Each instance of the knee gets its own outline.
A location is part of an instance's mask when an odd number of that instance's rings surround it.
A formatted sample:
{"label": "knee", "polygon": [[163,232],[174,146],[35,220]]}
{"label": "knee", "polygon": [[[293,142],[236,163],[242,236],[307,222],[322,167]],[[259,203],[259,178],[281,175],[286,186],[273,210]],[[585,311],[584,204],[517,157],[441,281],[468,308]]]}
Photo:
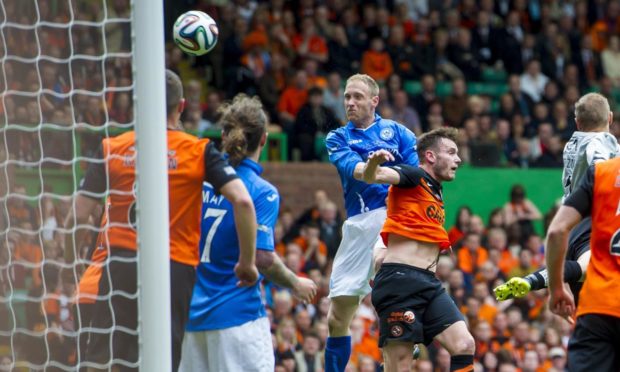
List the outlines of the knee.
{"label": "knee", "polygon": [[475,351],[475,341],[471,334],[468,333],[467,335],[458,339],[455,343],[452,351],[452,355],[474,355]]}

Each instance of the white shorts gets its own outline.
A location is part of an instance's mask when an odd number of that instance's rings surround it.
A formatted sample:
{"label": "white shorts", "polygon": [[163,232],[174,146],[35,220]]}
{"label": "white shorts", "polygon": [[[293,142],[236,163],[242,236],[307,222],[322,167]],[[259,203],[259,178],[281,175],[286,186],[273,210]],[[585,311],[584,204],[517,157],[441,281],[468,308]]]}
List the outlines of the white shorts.
{"label": "white shorts", "polygon": [[186,332],[183,341],[182,355],[179,372],[218,372],[239,371],[262,372],[273,372],[275,367],[274,352],[268,317],[263,317],[256,320],[245,323],[239,326],[219,330],[195,332]]}
{"label": "white shorts", "polygon": [[342,239],[334,260],[330,281],[330,298],[341,296],[364,296],[371,292],[369,281],[374,275],[373,249],[378,248],[386,248],[379,235],[386,218],[386,208],[381,208],[348,218],[342,226]]}

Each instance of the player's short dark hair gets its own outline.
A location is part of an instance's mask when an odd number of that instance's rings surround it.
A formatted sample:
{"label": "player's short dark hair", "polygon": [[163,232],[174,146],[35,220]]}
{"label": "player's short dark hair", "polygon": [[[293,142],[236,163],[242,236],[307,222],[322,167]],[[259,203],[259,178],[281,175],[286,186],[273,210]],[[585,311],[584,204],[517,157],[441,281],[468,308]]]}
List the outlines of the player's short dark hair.
{"label": "player's short dark hair", "polygon": [[442,127],[433,130],[422,135],[418,138],[417,147],[418,156],[422,160],[426,151],[430,149],[436,149],[441,139],[447,139],[452,141],[456,143],[458,136],[458,129],[451,127]]}
{"label": "player's short dark hair", "polygon": [[166,81],[166,107],[168,116],[175,112],[179,103],[183,97],[183,85],[180,78],[176,73],[169,69],[166,69],[165,73]]}

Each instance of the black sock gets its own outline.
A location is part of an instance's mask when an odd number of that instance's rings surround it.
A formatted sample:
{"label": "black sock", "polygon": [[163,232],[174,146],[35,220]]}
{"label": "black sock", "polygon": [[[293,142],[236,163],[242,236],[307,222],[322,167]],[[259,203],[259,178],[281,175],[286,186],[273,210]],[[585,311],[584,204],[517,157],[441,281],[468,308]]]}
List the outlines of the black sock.
{"label": "black sock", "polygon": [[548,286],[548,273],[545,267],[544,269],[540,269],[531,274],[527,275],[524,279],[529,282],[530,286],[531,286],[531,290],[537,290],[545,288]]}
{"label": "black sock", "polygon": [[[531,286],[531,290],[537,290],[549,287],[548,286],[548,273],[546,267],[526,276],[524,279],[528,281]],[[564,282],[571,283],[575,283],[582,279],[581,278],[583,274],[581,267],[577,261],[570,261],[566,260],[564,264]]]}
{"label": "black sock", "polygon": [[451,356],[451,360],[450,371],[467,372],[473,372],[474,370],[473,364],[474,360],[474,355],[454,355],[456,356]]}

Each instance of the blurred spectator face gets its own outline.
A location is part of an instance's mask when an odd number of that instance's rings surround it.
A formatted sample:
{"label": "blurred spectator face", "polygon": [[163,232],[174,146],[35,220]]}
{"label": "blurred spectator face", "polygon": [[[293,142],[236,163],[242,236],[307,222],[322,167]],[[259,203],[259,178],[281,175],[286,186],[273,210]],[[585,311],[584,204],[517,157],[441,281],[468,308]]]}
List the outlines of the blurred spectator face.
{"label": "blurred spectator face", "polygon": [[[507,320],[508,328],[515,328],[522,320],[522,314],[519,308],[510,308],[507,313]],[[497,318],[496,321],[497,323]]]}
{"label": "blurred spectator face", "polygon": [[558,97],[559,91],[558,86],[554,81],[550,80],[545,86],[544,91],[544,95],[547,99],[552,100],[556,99]]}
{"label": "blurred spectator face", "polygon": [[387,87],[390,92],[397,92],[401,90],[402,90],[402,80],[400,76],[396,74],[393,74],[388,77],[387,83]]}
{"label": "blurred spectator face", "polygon": [[531,350],[525,352],[522,369],[523,372],[535,372],[537,369],[539,365],[538,356],[536,352],[536,351]]}
{"label": "blurred spectator face", "polygon": [[560,345],[560,337],[556,329],[552,328],[546,328],[545,331],[544,340],[549,347],[552,347]]}
{"label": "blurred spectator face", "polygon": [[304,63],[304,70],[307,74],[307,76],[313,76],[317,75],[318,65],[317,61],[316,61],[312,59],[307,59]]}
{"label": "blurred spectator face", "polygon": [[316,335],[306,335],[304,338],[303,350],[306,355],[315,355],[318,353],[321,346],[321,342]]}
{"label": "blurred spectator face", "polygon": [[394,108],[400,111],[400,110],[404,110],[408,105],[408,98],[406,92],[402,90],[398,90],[394,95]]}
{"label": "blurred spectator face", "polygon": [[[282,290],[282,291],[277,292],[274,298],[274,316],[277,320],[281,317],[288,316],[290,313],[293,305],[291,295],[286,291]],[[293,334],[295,330],[293,322]],[[286,326],[283,328],[286,329]]]}
{"label": "blurred spectator face", "polygon": [[540,121],[547,119],[549,113],[548,106],[544,103],[539,103],[535,105],[534,110],[534,117]]}
{"label": "blurred spectator face", "polygon": [[342,44],[346,44],[348,43],[348,39],[346,33],[345,28],[341,26],[336,26],[335,28],[334,26],[332,38],[338,43],[342,45]]}
{"label": "blurred spectator face", "polygon": [[500,140],[504,141],[510,138],[511,134],[510,121],[501,119],[497,121],[496,131],[498,136]]}
{"label": "blurred spectator face", "polygon": [[481,306],[480,300],[474,297],[468,297],[466,301],[467,311],[467,316],[477,319],[480,309],[480,304]]}
{"label": "blurred spectator face", "polygon": [[330,91],[337,92],[340,90],[341,86],[341,82],[342,80],[340,76],[337,72],[333,72],[328,75],[327,82],[328,88]]}
{"label": "blurred spectator face", "polygon": [[477,234],[473,233],[469,233],[466,237],[464,241],[464,247],[465,247],[471,251],[474,252],[480,247],[480,236]]}
{"label": "blurred spectator face", "polygon": [[[485,282],[486,286],[486,283],[490,283],[496,279],[498,274],[498,270],[496,266],[489,260],[482,264],[480,268],[479,272],[482,276],[482,278]],[[488,293],[488,287],[487,289],[487,295]]]}
{"label": "blurred spectator face", "polygon": [[495,370],[498,366],[498,359],[494,352],[488,352],[486,353],[485,353],[482,359],[482,364],[485,371],[488,370]]}
{"label": "blurred spectator face", "polygon": [[488,12],[484,11],[480,11],[478,12],[477,21],[477,27],[480,28],[485,28],[489,26],[490,22],[490,17]]}
{"label": "blurred spectator face", "polygon": [[544,342],[537,342],[535,348],[536,351],[538,355],[539,359],[540,362],[544,362],[548,357],[549,348],[548,347]]}
{"label": "blurred spectator face", "polygon": [[526,139],[520,138],[517,142],[517,151],[520,157],[523,158],[528,158],[530,153],[531,147],[531,146],[530,142]]}
{"label": "blurred spectator face", "polygon": [[507,23],[506,21],[508,27],[516,27],[520,26],[520,17],[518,12],[516,11],[511,11],[508,15],[507,19]]}
{"label": "blurred spectator face", "polygon": [[543,245],[542,238],[539,236],[535,234],[529,236],[526,242],[526,248],[531,252],[535,254],[541,253],[541,249]]}
{"label": "blurred spectator face", "polygon": [[471,44],[471,34],[469,30],[465,28],[461,28],[458,33],[458,44],[465,49],[469,49]]}
{"label": "blurred spectator face", "polygon": [[422,79],[422,88],[425,93],[430,93],[434,94],[436,89],[435,84],[435,80],[433,76],[431,75],[424,75]]}
{"label": "blurred spectator face", "polygon": [[379,38],[374,38],[371,42],[370,49],[376,52],[383,52],[384,48],[384,44],[383,39]]}
{"label": "blurred spectator face", "polygon": [[374,360],[370,357],[366,356],[360,356],[358,360],[358,371],[361,372],[375,372],[376,368]]}
{"label": "blurred spectator face", "polygon": [[508,327],[508,321],[506,313],[502,312],[498,312],[495,317],[494,322],[494,327],[498,334],[503,334]]}
{"label": "blurred spectator face", "polygon": [[509,75],[509,87],[510,93],[517,95],[521,94],[520,85],[520,79],[518,75]]}
{"label": "blurred spectator face", "polygon": [[479,236],[483,234],[484,232],[485,226],[484,228],[484,223],[481,217],[477,215],[473,215],[470,219],[469,231],[473,233],[478,234]]}
{"label": "blurred spectator face", "polygon": [[491,327],[488,322],[484,321],[480,321],[482,322],[479,322],[475,329],[475,334],[476,340],[484,342],[488,342],[491,340],[492,332]]}
{"label": "blurred spectator face", "polygon": [[282,364],[286,372],[294,372],[297,370],[296,361],[293,355],[292,354],[290,355],[282,358]]}
{"label": "blurred spectator face", "polygon": [[553,109],[553,115],[556,120],[564,120],[568,118],[568,113],[566,105],[564,101],[560,100],[559,100],[554,104]]}
{"label": "blurred spectator face", "polygon": [[557,346],[553,348],[552,348],[549,354],[552,364],[553,368],[554,368],[559,371],[564,371],[566,368],[566,364],[567,360],[566,357],[566,353],[562,347],[557,347]]}
{"label": "blurred spectator face", "polygon": [[540,73],[540,62],[536,60],[532,60],[528,63],[527,68],[527,72],[530,76],[535,77],[537,77]]}
{"label": "blurred spectator face", "polygon": [[390,33],[389,40],[390,45],[398,46],[404,44],[405,36],[404,28],[400,25],[395,25],[390,29]]}
{"label": "blurred spectator face", "polygon": [[529,325],[525,322],[519,322],[514,330],[514,337],[518,344],[523,344],[527,342],[529,337]]}
{"label": "blurred spectator face", "polygon": [[333,202],[329,201],[322,204],[319,210],[320,214],[320,217],[323,222],[330,224],[335,222],[337,215],[337,208],[336,206]]}
{"label": "blurred spectator face", "polygon": [[507,242],[507,238],[505,233],[502,229],[494,228],[489,231],[487,238],[487,244],[489,249],[505,250]]}
{"label": "blurred spectator face", "polygon": [[318,108],[322,106],[323,104],[323,95],[322,90],[318,89],[314,90],[314,88],[308,98],[308,102],[312,108]]}
{"label": "blurred spectator face", "polygon": [[608,44],[608,49],[614,52],[619,52],[620,50],[620,38],[616,35],[614,35],[610,37]]}
{"label": "blurred spectator face", "polygon": [[302,34],[305,38],[309,38],[315,35],[316,33],[315,25],[314,21],[311,17],[307,17],[303,19],[301,26]]}
{"label": "blurred spectator face", "polygon": [[329,309],[329,308],[331,301],[329,298],[330,297],[324,297],[319,300],[318,309],[318,311],[321,316],[327,316]]}
{"label": "blurred spectator face", "polygon": [[476,140],[479,138],[480,134],[480,130],[479,125],[477,120],[473,118],[470,118],[465,121],[464,125],[464,129],[467,136],[470,141]]}
{"label": "blurred spectator face", "polygon": [[576,103],[580,96],[579,88],[575,85],[571,85],[567,87],[566,87],[564,91],[564,98],[567,104],[572,107]]}
{"label": "blurred spectator face", "polygon": [[312,319],[309,314],[307,310],[300,310],[302,311],[298,311],[295,315],[295,321],[298,327],[302,332],[303,333],[307,332],[311,327]]}
{"label": "blurred spectator face", "polygon": [[306,89],[308,81],[307,73],[306,72],[302,70],[298,70],[295,75],[294,84],[297,89]]}
{"label": "blurred spectator face", "polygon": [[453,81],[452,86],[452,94],[455,96],[460,97],[465,95],[466,93],[466,87],[465,80],[460,78],[458,78]]}
{"label": "blurred spectator face", "polygon": [[478,96],[471,96],[468,100],[468,109],[469,111],[472,116],[477,116],[481,115],[484,111],[484,101]]}
{"label": "blurred spectator face", "polygon": [[353,344],[357,344],[361,342],[365,331],[364,326],[364,322],[362,318],[358,316],[359,317],[355,317],[351,324],[350,328],[351,332],[351,339]]}
{"label": "blurred spectator face", "polygon": [[298,273],[301,269],[301,253],[293,251],[289,252],[287,252],[287,254],[285,258],[285,264],[289,269],[295,273]]}
{"label": "blurred spectator face", "polygon": [[473,294],[477,299],[481,301],[481,303],[485,301],[489,296],[489,290],[488,286],[486,282],[476,282],[474,286]]}
{"label": "blurred spectator face", "polygon": [[448,283],[451,290],[453,290],[464,287],[463,286],[464,280],[463,273],[459,270],[453,270],[450,274],[448,278]]}
{"label": "blurred spectator face", "polygon": [[530,251],[526,250],[522,250],[519,254],[519,262],[521,267],[523,268],[527,268],[531,267],[532,263],[532,255]]}
{"label": "blurred spectator face", "polygon": [[440,257],[437,264],[436,276],[442,281],[444,281],[448,279],[451,272],[454,266],[453,262],[450,258],[446,257]]}

